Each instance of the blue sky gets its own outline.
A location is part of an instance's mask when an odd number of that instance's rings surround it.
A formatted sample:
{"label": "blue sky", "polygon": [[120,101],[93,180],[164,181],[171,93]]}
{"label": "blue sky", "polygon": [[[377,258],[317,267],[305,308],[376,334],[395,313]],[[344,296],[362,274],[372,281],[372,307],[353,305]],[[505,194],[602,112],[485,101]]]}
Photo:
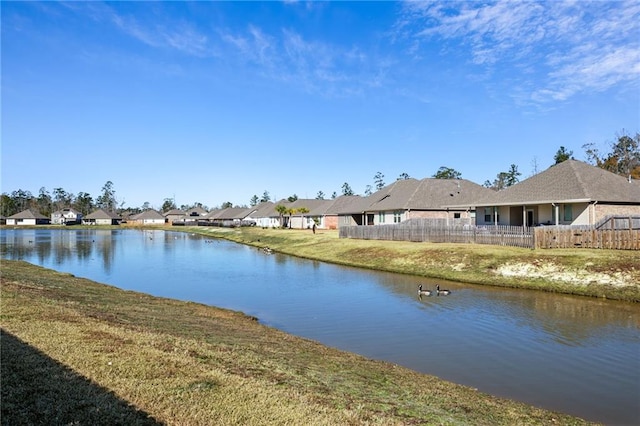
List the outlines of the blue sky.
{"label": "blue sky", "polygon": [[199,202],[212,208],[228,201],[241,206],[266,190],[273,198],[315,198],[320,190],[328,197],[346,182],[361,195],[379,171],[388,185],[404,172],[415,178],[431,177],[441,166],[455,168],[465,178],[480,184],[516,163],[523,179],[550,166],[560,145],[572,150],[576,159],[586,159],[582,145],[595,142],[603,151],[622,129],[634,134],[640,130],[640,3],[634,0],[607,2],[290,2],[2,2],[2,193],[24,188],[37,196],[40,187],[99,195],[104,183],[112,181],[119,201],[132,208],[147,202],[159,209],[165,199],[174,197],[178,205]]}

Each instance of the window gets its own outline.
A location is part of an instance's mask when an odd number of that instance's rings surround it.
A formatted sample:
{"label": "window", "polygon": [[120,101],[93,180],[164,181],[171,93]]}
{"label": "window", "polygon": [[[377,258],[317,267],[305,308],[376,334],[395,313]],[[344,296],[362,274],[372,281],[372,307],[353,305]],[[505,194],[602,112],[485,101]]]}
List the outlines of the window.
{"label": "window", "polygon": [[385,223],[385,213],[383,212],[379,212],[378,218],[378,222],[381,224]]}
{"label": "window", "polygon": [[457,212],[459,213],[454,213],[454,219],[460,219],[461,217],[461,213]]}
{"label": "window", "polygon": [[394,214],[394,223],[400,223],[402,219],[402,212],[400,211],[395,211]]}
{"label": "window", "polygon": [[486,207],[485,209],[484,207],[484,221],[485,223],[489,223],[493,222],[493,209],[491,208]]}
{"label": "window", "polygon": [[570,222],[573,220],[572,209],[572,205],[570,204],[565,204],[564,207],[564,221],[566,221]]}

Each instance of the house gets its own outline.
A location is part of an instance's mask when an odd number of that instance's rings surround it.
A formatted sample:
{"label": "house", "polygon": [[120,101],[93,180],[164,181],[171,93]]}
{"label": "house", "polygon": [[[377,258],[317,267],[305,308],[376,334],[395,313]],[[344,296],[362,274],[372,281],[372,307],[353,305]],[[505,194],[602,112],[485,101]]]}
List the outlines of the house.
{"label": "house", "polygon": [[186,221],[187,219],[187,214],[185,211],[177,209],[173,209],[168,211],[163,214],[167,223],[182,222],[182,223]]}
{"label": "house", "polygon": [[206,210],[201,207],[197,206],[199,207],[194,207],[186,211],[185,215],[193,219],[188,219],[191,220],[198,220],[198,218],[206,216],[208,213]]}
{"label": "house", "polygon": [[78,224],[82,223],[83,214],[71,208],[65,208],[60,210],[56,211],[51,214],[51,223],[58,225],[67,225]]}
{"label": "house", "polygon": [[256,208],[230,207],[218,211],[206,216],[207,221],[219,226],[240,226],[244,224],[243,222]]}
{"label": "house", "polygon": [[50,223],[50,219],[46,217],[38,212],[31,209],[27,209],[6,218],[6,225],[41,225]]}
{"label": "house", "polygon": [[370,203],[369,197],[363,197],[356,195],[342,195],[332,200],[333,202],[326,210],[323,223],[325,229],[336,229],[341,226],[364,224],[364,217],[366,209]]}
{"label": "house", "polygon": [[472,203],[493,191],[465,179],[445,179],[427,178],[420,180],[411,178],[398,180],[376,192],[350,207],[352,211],[355,207],[362,212],[341,213],[342,218],[341,225],[353,224],[366,225],[391,224],[403,222],[410,219],[440,219],[449,222],[469,223],[474,219],[475,211]]}
{"label": "house", "polygon": [[298,229],[311,229],[314,224],[319,228],[324,228],[324,218],[329,207],[333,204],[334,200],[314,199],[298,199],[287,204],[287,208],[291,209],[293,213],[289,217],[288,227]]}
{"label": "house", "polygon": [[256,226],[264,228],[276,228],[280,226],[279,215],[275,209],[276,204],[270,201],[266,201],[258,204],[254,206],[253,210],[246,219],[250,220],[255,222]]}
{"label": "house", "polygon": [[478,213],[476,219],[476,225],[500,224],[516,226],[557,225],[594,225],[609,216],[615,215],[636,216],[640,215],[640,184],[605,170],[577,160],[567,160],[501,191],[492,193],[475,203]]}
{"label": "house", "polygon": [[155,210],[150,209],[143,212],[130,217],[128,221],[141,225],[163,225],[165,222],[165,217]]}
{"label": "house", "polygon": [[108,212],[102,209],[97,209],[97,210],[84,217],[81,222],[86,225],[119,225],[121,221],[120,217],[113,213]]}

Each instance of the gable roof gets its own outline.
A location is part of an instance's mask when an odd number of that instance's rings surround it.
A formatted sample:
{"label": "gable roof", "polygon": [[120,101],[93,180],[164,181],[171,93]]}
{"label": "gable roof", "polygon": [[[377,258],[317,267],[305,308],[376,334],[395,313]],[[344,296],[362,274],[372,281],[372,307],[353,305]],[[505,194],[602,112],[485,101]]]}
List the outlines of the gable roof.
{"label": "gable roof", "polygon": [[367,197],[362,197],[358,195],[341,195],[333,200],[333,203],[327,208],[326,214],[331,215],[361,214],[364,212],[371,202]]}
{"label": "gable roof", "polygon": [[216,212],[215,214],[208,216],[209,219],[220,220],[241,220],[245,218],[255,210],[255,208],[229,207]]}
{"label": "gable roof", "polygon": [[365,210],[370,211],[411,210],[442,210],[455,205],[470,206],[493,191],[468,180],[464,179],[447,179],[427,178],[420,180],[410,178],[397,181],[368,197],[371,201],[370,205]]}
{"label": "gable roof", "polygon": [[188,216],[204,216],[208,214],[208,213],[204,208],[197,206],[199,207],[194,207],[189,209],[185,212]]}
{"label": "gable roof", "polygon": [[177,216],[185,216],[186,214],[186,212],[182,210],[178,209],[171,209],[162,215],[166,217],[170,215]]}
{"label": "gable roof", "polygon": [[32,209],[27,209],[8,217],[8,219],[49,219],[49,218]]}
{"label": "gable roof", "polygon": [[491,194],[475,205],[490,206],[521,204],[536,204],[559,203],[594,202],[630,203],[640,205],[640,186],[629,182],[626,178],[577,160],[567,160],[525,180],[503,190]]}
{"label": "gable roof", "polygon": [[164,220],[164,216],[159,213],[158,211],[151,209],[150,209],[138,214],[131,217],[131,220],[155,220],[160,219]]}
{"label": "gable roof", "polygon": [[120,217],[114,213],[111,213],[104,210],[100,208],[91,213],[83,218],[86,220],[107,219],[120,219]]}

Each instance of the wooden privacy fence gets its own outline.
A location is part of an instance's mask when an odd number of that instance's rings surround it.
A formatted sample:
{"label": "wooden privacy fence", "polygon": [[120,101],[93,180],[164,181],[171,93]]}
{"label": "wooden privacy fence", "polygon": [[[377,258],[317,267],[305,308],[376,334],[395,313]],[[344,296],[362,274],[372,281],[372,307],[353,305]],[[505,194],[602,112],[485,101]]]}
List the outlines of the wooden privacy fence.
{"label": "wooden privacy fence", "polygon": [[534,228],[535,248],[583,248],[606,249],[629,250],[640,250],[640,229],[609,229],[590,227],[580,227],[547,226]]}
{"label": "wooden privacy fence", "polygon": [[491,226],[481,227],[470,225],[449,225],[414,223],[406,224],[397,224],[366,226],[344,226],[339,228],[339,238],[404,241],[427,242],[472,243],[534,248],[534,244],[532,228],[527,228],[520,226]]}
{"label": "wooden privacy fence", "polygon": [[495,226],[451,225],[428,223],[407,223],[367,226],[344,226],[339,228],[339,237],[344,238],[399,241],[461,243],[497,245],[530,248],[584,248],[630,250],[640,250],[640,229],[635,227],[635,222],[627,222],[633,224],[628,228],[622,229],[613,227],[609,228],[590,226],[542,226],[538,227],[506,226],[499,225]]}

